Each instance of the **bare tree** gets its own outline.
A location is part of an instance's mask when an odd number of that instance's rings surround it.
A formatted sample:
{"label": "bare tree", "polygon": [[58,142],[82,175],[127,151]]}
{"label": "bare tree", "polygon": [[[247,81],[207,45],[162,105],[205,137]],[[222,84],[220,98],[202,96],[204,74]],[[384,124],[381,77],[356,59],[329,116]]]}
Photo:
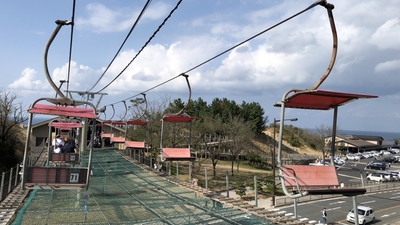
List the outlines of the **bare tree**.
{"label": "bare tree", "polygon": [[24,144],[23,142],[24,138],[21,126],[28,118],[26,113],[21,102],[16,102],[18,98],[16,94],[9,91],[0,90],[0,156],[1,154],[0,161],[0,169],[8,169],[13,166],[19,162],[16,154],[18,150],[22,151]]}
{"label": "bare tree", "polygon": [[245,154],[245,149],[249,146],[250,140],[252,140],[255,136],[251,128],[251,126],[242,119],[238,117],[231,117],[229,123],[224,124],[224,133],[227,137],[222,143],[224,147],[228,148],[231,156],[231,172],[233,177],[234,171],[233,167],[235,162],[237,163],[237,172],[239,172],[240,158],[238,157],[242,154]]}
{"label": "bare tree", "polygon": [[127,135],[127,139],[138,140],[143,139],[143,136],[145,136],[148,149],[150,153],[153,157],[157,157],[160,151],[159,147],[160,145],[161,121],[163,114],[168,106],[170,102],[170,96],[163,96],[158,99],[147,102],[147,107],[145,110],[145,102],[143,102],[143,99],[136,99],[131,101],[131,105],[128,107],[129,113],[129,118],[135,119],[139,117],[144,113],[143,117],[141,119],[147,120],[148,123],[146,127],[132,127],[128,130]]}
{"label": "bare tree", "polygon": [[[333,140],[332,141],[333,128],[330,126],[325,125],[321,125],[317,127],[316,126],[317,131],[320,135],[322,140],[321,146],[322,152],[322,158],[323,162],[325,162],[325,158],[327,158],[330,152],[329,149],[330,151],[331,144]],[[336,145],[335,147],[335,152],[336,150]],[[335,129],[338,130],[338,129],[339,128]]]}
{"label": "bare tree", "polygon": [[216,177],[216,167],[221,151],[221,138],[220,134],[222,121],[219,117],[215,118],[209,115],[205,114],[195,122],[194,127],[195,127],[194,132],[195,133],[193,141],[194,145],[201,149],[206,151],[208,156],[211,160],[213,168],[213,176]]}

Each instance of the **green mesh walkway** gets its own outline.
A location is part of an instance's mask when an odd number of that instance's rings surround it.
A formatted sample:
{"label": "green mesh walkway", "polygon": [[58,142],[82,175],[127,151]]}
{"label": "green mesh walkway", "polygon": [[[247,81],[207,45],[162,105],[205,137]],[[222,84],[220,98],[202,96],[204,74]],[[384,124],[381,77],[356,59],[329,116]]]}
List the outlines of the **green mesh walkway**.
{"label": "green mesh walkway", "polygon": [[113,150],[95,150],[93,157],[93,174],[90,180],[89,190],[35,190],[31,192],[23,207],[19,210],[13,224],[92,224],[214,224],[272,224],[265,220],[213,201],[191,190],[177,186],[155,175],[136,166],[125,159]]}

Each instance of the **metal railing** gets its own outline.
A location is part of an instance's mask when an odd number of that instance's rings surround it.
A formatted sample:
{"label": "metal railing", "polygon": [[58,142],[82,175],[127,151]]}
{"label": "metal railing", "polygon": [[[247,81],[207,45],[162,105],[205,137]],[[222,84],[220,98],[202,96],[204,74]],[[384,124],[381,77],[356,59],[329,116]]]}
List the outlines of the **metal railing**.
{"label": "metal railing", "polygon": [[3,171],[1,175],[0,192],[0,201],[4,200],[11,191],[19,184],[20,180],[20,173],[19,175],[20,169],[20,164],[15,165],[17,166],[11,168],[9,171],[4,172]]}
{"label": "metal railing", "polygon": [[[367,193],[371,193],[395,189],[400,187],[400,182],[384,182],[364,181],[364,188],[366,189]],[[342,194],[332,195],[334,194],[330,195],[308,195],[297,199],[297,203],[303,202],[307,202],[312,200],[323,199],[338,197],[344,196]],[[287,197],[280,197],[276,199],[276,206],[283,206],[294,203],[294,199]],[[346,188],[352,188],[363,187],[361,183],[353,183],[345,185]]]}

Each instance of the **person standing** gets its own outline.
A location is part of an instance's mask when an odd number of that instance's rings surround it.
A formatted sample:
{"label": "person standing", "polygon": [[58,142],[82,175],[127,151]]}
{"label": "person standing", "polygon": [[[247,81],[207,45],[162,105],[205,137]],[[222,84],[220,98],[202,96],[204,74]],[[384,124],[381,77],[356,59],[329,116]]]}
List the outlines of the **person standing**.
{"label": "person standing", "polygon": [[327,224],[327,215],[326,208],[324,208],[322,212],[322,221],[320,221],[324,224]]}

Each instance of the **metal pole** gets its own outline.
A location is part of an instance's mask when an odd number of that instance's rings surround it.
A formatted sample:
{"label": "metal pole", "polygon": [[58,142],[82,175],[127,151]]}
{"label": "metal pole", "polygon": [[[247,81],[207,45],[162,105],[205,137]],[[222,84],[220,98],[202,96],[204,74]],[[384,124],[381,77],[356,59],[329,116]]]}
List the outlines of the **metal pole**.
{"label": "metal pole", "polygon": [[6,193],[10,193],[11,191],[12,177],[13,172],[13,168],[11,168],[10,172],[9,183],[8,188],[8,192]]}
{"label": "metal pole", "polygon": [[357,204],[357,200],[356,196],[351,197],[353,198],[353,209],[355,221],[355,225],[359,225],[358,212]]}
{"label": "metal pole", "polygon": [[[91,144],[92,143],[89,149],[88,165],[86,179],[86,186],[85,190],[88,190],[89,186],[89,182],[92,169],[92,157],[94,149],[93,145],[94,141],[95,130],[96,126],[96,120],[94,119],[92,119],[92,132],[90,140]],[[89,124],[85,123],[84,126],[86,126]],[[79,152],[80,152],[81,155],[82,150],[82,148]],[[85,137],[87,136],[85,135],[84,135]],[[85,122],[87,122],[86,120]]]}
{"label": "metal pole", "polygon": [[3,189],[4,184],[5,172],[2,172],[2,175],[0,187],[0,201],[2,199]]}
{"label": "metal pole", "polygon": [[189,163],[189,182],[192,183],[192,165],[193,164]]}
{"label": "metal pole", "polygon": [[32,113],[29,113],[29,116],[27,129],[25,145],[23,161],[22,173],[21,184],[21,189],[24,190],[25,190],[25,182],[27,170],[28,154],[28,152],[30,148],[30,137],[31,133],[32,121],[33,116]]}
{"label": "metal pole", "polygon": [[274,117],[273,138],[274,142],[273,143],[273,150],[272,165],[273,169],[272,173],[273,179],[272,199],[272,206],[275,206],[275,199],[276,185],[275,176],[276,176],[275,172],[276,168],[275,170],[276,164],[275,166],[275,161],[276,155],[275,157],[276,145],[276,135],[275,137],[276,131],[276,123],[277,121]]}
{"label": "metal pole", "polygon": [[331,157],[330,161],[331,165],[334,165],[335,146],[336,136],[336,130],[337,120],[338,108],[336,105],[334,108],[334,114],[332,130],[332,134],[331,149]]}
{"label": "metal pole", "polygon": [[364,179],[363,176],[362,171],[360,171],[360,175],[362,186],[363,187],[365,187],[364,183]]}
{"label": "metal pole", "polygon": [[19,168],[19,164],[17,164],[16,169],[15,178],[15,182],[14,187],[17,186],[18,182]]}
{"label": "metal pole", "polygon": [[179,168],[178,161],[176,161],[176,176],[178,180],[179,178]]}
{"label": "metal pole", "polygon": [[207,167],[205,167],[205,185],[207,191],[208,189],[208,180]]}
{"label": "metal pole", "polygon": [[297,198],[294,198],[294,215],[296,219],[298,218],[297,211]]}
{"label": "metal pole", "polygon": [[258,207],[258,197],[257,182],[257,176],[254,176],[254,187],[255,193],[254,191],[255,195],[255,206]]}
{"label": "metal pole", "polygon": [[226,171],[226,185],[227,197],[229,197],[229,182],[228,171]]}

